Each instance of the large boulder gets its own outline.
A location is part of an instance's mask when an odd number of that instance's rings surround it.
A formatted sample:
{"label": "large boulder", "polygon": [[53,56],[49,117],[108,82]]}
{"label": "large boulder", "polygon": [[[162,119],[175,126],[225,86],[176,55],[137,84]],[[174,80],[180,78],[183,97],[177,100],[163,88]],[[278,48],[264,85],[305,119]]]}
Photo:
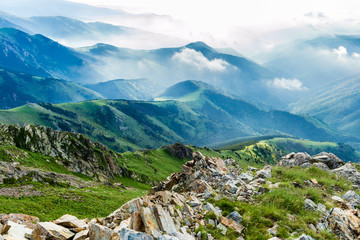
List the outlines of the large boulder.
{"label": "large boulder", "polygon": [[322,152],[316,155],[312,156],[312,160],[316,162],[320,162],[325,164],[331,169],[335,169],[344,165],[344,162],[335,155],[331,153]]}
{"label": "large boulder", "polygon": [[68,214],[64,215],[58,219],[53,222],[59,225],[69,228],[75,228],[81,230],[79,231],[84,230],[87,228],[87,224],[82,220],[79,220],[77,217]]}
{"label": "large boulder", "polygon": [[32,233],[33,237],[38,236],[38,237],[42,236],[46,238],[44,239],[59,240],[64,240],[71,239],[75,234],[68,229],[51,222],[41,222],[36,225],[36,226]]}
{"label": "large boulder", "polygon": [[89,239],[92,240],[120,240],[119,235],[118,233],[117,233],[111,229],[101,225],[97,224],[91,224],[89,228]]}
{"label": "large boulder", "polygon": [[164,146],[162,148],[167,150],[171,156],[181,159],[187,158],[188,159],[192,159],[192,155],[193,153],[192,149],[189,148],[180,143],[175,143],[175,144]]}
{"label": "large boulder", "polygon": [[344,165],[345,163],[335,155],[331,153],[322,152],[318,154],[311,157],[308,153],[298,152],[300,153],[291,153],[287,155],[282,157],[278,164],[279,166],[288,167],[295,167],[300,166],[304,168],[310,167],[312,166],[317,167],[323,170],[327,170],[334,169],[338,168]]}
{"label": "large boulder", "polygon": [[356,168],[357,167],[352,166],[351,163],[348,163],[338,168],[332,170],[333,173],[347,179],[357,185],[360,185],[360,174]]}

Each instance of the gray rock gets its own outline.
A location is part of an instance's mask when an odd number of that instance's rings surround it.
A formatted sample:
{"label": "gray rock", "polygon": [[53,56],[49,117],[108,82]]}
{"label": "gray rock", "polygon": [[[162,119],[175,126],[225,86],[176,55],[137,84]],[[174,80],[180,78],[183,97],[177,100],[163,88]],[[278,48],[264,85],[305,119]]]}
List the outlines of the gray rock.
{"label": "gray rock", "polygon": [[219,223],[216,227],[222,231],[220,232],[224,235],[226,235],[227,229],[223,224]]}
{"label": "gray rock", "polygon": [[[121,240],[154,240],[154,239],[151,235],[144,233],[135,231],[127,228],[124,228],[119,231],[119,235]],[[162,240],[171,239],[175,240],[177,238],[168,238],[165,236],[161,236],[157,239]]]}
{"label": "gray rock", "polygon": [[332,170],[332,172],[338,175],[347,179],[355,184],[360,185],[360,174],[356,168],[357,167],[352,166],[351,163],[348,163],[338,168]]}
{"label": "gray rock", "polygon": [[241,223],[242,221],[242,217],[238,212],[234,211],[232,212],[226,217],[233,220],[238,223]]}
{"label": "gray rock", "polygon": [[321,162],[317,162],[311,165],[318,168],[319,168],[324,171],[329,171],[330,169],[327,165]]}
{"label": "gray rock", "polygon": [[306,209],[310,211],[315,211],[317,210],[317,206],[311,199],[307,199],[304,201],[304,205],[305,209]]}
{"label": "gray rock", "polygon": [[298,238],[294,240],[314,240],[311,236],[304,234],[303,234]]}
{"label": "gray rock", "polygon": [[350,190],[342,196],[345,199],[353,206],[356,207],[359,205],[360,205],[360,196],[353,191],[351,190]]}
{"label": "gray rock", "polygon": [[266,179],[267,178],[271,178],[271,173],[272,167],[269,165],[266,166],[262,169],[256,172],[256,177],[254,178],[262,178]]}
{"label": "gray rock", "polygon": [[344,162],[335,155],[331,153],[322,152],[316,155],[312,156],[312,160],[318,162],[324,163],[325,164],[331,169],[335,169],[340,167],[344,165]]}

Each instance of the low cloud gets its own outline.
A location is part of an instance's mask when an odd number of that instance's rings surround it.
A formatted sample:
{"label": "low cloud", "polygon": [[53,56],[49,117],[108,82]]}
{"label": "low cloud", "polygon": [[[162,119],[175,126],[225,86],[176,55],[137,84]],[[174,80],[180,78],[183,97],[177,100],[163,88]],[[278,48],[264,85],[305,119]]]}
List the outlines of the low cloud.
{"label": "low cloud", "polygon": [[229,63],[221,59],[216,59],[210,60],[205,57],[202,53],[192,49],[187,48],[183,48],[180,52],[174,54],[172,58],[172,59],[181,63],[196,67],[199,70],[208,70],[218,72],[222,72],[226,70],[226,67],[230,65]]}
{"label": "low cloud", "polygon": [[345,57],[349,56],[348,55],[347,49],[343,46],[339,46],[337,49],[333,49],[333,53],[337,55],[339,58]]}
{"label": "low cloud", "polygon": [[276,78],[271,81],[270,81],[269,85],[276,88],[281,89],[283,89],[293,91],[302,91],[307,90],[307,89],[300,80],[296,79],[277,78]]}
{"label": "low cloud", "polygon": [[322,12],[309,12],[303,15],[306,17],[317,18],[324,18],[326,17],[324,13]]}

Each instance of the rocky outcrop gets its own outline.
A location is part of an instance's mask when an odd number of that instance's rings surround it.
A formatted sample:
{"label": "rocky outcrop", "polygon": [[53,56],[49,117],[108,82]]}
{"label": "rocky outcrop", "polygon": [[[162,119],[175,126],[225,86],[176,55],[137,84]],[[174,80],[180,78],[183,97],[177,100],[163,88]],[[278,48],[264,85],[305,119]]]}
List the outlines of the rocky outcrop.
{"label": "rocky outcrop", "polygon": [[49,127],[29,125],[25,125],[21,127],[18,125],[4,125],[0,125],[0,144],[5,145],[10,145],[44,155],[53,157],[59,160],[56,162],[66,167],[69,171],[80,173],[91,177],[95,177],[101,180],[111,179],[116,175],[122,175],[122,170],[115,160],[117,154],[100,143],[93,142],[82,135],[83,134],[55,131]]}
{"label": "rocky outcrop", "polygon": [[313,156],[311,156],[307,153],[303,153],[302,152],[298,153],[291,153],[287,155],[282,157],[278,164],[279,166],[288,167],[294,167],[298,166],[303,167],[307,167],[314,166],[322,169],[325,170],[335,169],[340,167],[344,165],[345,163],[335,155],[331,153],[329,153],[323,152]]}
{"label": "rocky outcrop", "polygon": [[167,150],[171,156],[178,158],[182,160],[185,158],[190,159],[188,160],[192,159],[192,156],[193,152],[191,148],[187,147],[180,143],[175,143],[175,144],[164,146],[162,148]]}
{"label": "rocky outcrop", "polygon": [[67,185],[77,187],[82,187],[91,186],[92,182],[82,180],[78,177],[72,175],[66,174],[62,174],[29,167],[25,167],[17,164],[16,162],[14,163],[4,162],[0,161],[0,184],[6,183],[23,182],[31,181],[34,182],[43,182],[51,184],[62,185]]}
{"label": "rocky outcrop", "polygon": [[[320,203],[316,204],[310,199],[306,199],[304,203],[305,210],[321,212],[322,217],[316,227],[314,225],[314,230],[325,231],[332,231],[339,239],[346,240],[359,239],[360,235],[360,213],[358,207],[360,204],[360,196],[353,191],[350,190],[341,197],[337,196],[332,196],[331,199],[338,207],[331,208],[329,212],[324,205]],[[311,156],[306,153],[291,153],[281,158],[281,159],[278,165],[288,167],[294,167],[298,166],[303,167],[308,167],[312,166],[317,167],[325,171],[331,172],[353,183],[353,188],[358,189],[360,186],[360,174],[355,166],[351,163],[345,163],[333,154],[329,153],[321,153],[311,157]]]}

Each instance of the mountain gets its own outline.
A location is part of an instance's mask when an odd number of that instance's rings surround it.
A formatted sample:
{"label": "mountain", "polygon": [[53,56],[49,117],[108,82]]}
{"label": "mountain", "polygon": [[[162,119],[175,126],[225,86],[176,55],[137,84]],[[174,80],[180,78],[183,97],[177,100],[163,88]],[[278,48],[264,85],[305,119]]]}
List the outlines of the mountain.
{"label": "mountain", "polygon": [[206,82],[228,91],[247,100],[260,106],[264,106],[276,108],[281,108],[285,106],[273,92],[273,87],[266,83],[276,77],[274,73],[250,60],[242,56],[226,54],[214,49],[202,42],[197,42],[176,48],[166,48],[151,50],[135,50],[117,47],[105,44],[98,44],[94,46],[79,49],[81,52],[99,60],[102,69],[109,73],[126,78],[146,78],[156,83],[159,87],[159,91],[185,79],[194,79]]}
{"label": "mountain", "polygon": [[[15,28],[30,34],[40,34],[59,42],[64,45],[74,47],[80,47],[92,45],[99,43],[104,43],[115,44],[119,46],[135,47],[134,42],[137,42],[151,39],[160,41],[164,41],[166,39],[170,39],[170,37],[163,35],[139,29],[122,26],[114,25],[98,21],[88,22],[81,21],[77,19],[63,16],[36,16],[24,18],[11,15],[5,12],[0,12],[0,28],[8,27]],[[144,47],[149,48],[151,43],[143,44]]]}
{"label": "mountain", "polygon": [[151,101],[105,100],[88,101],[84,102],[52,105],[53,104],[29,104],[22,107],[0,112],[0,123],[17,123],[22,124],[27,123],[48,126],[58,130],[78,132],[82,133],[109,146],[116,151],[124,151],[142,148],[153,148],[175,142],[191,143],[200,146],[223,141],[233,138],[244,136],[262,135],[287,133],[294,136],[316,140],[336,139],[338,141],[358,141],[356,137],[346,137],[330,129],[325,125],[313,118],[300,116],[280,111],[264,111],[242,100],[225,95],[218,91],[206,89],[205,84],[193,81],[186,81],[175,86],[182,90],[184,85],[189,85],[193,91],[184,92],[185,95],[172,97],[173,100]]}
{"label": "mountain", "polygon": [[145,79],[133,79],[129,80],[125,79],[117,79],[115,80],[107,81],[94,84],[86,84],[83,86],[98,93],[99,93],[107,99],[117,99],[138,100],[148,100],[156,96],[156,87],[153,82]]}
{"label": "mountain", "polygon": [[357,77],[353,77],[335,81],[334,81],[317,90],[314,94],[306,99],[302,99],[291,106],[291,111],[295,113],[308,114],[320,119],[330,125],[341,131],[356,135],[360,134],[360,130],[358,126],[360,118],[359,110],[360,88],[360,81]]}
{"label": "mountain", "polygon": [[87,61],[88,57],[84,56],[70,48],[61,45],[42,35],[30,35],[22,31],[11,28],[2,28],[0,31],[0,45],[3,46],[0,52],[0,66],[10,69],[44,77],[50,77],[61,78],[66,80],[83,81],[89,81],[99,76],[97,72],[92,69]]}
{"label": "mountain", "polygon": [[104,97],[98,93],[74,83],[58,79],[39,77],[27,74],[11,71],[4,69],[0,69],[0,109],[8,109],[24,105],[28,103],[36,103],[40,102],[57,103],[76,102],[93,99],[100,99]]}

